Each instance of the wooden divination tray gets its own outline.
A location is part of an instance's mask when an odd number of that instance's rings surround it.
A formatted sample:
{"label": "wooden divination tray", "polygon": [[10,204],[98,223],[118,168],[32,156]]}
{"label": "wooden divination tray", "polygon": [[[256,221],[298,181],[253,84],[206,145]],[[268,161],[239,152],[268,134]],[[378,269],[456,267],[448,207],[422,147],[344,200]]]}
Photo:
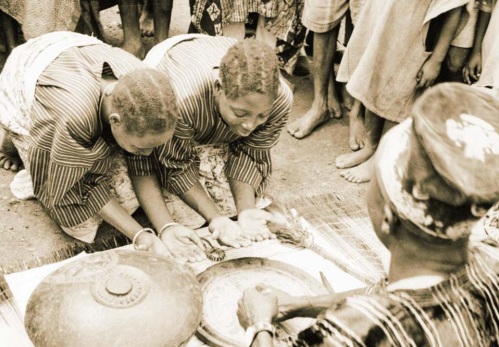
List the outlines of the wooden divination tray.
{"label": "wooden divination tray", "polygon": [[[240,325],[237,318],[237,304],[244,290],[249,287],[254,287],[260,283],[270,285],[291,295],[318,295],[327,293],[319,281],[307,273],[291,265],[279,261],[262,258],[249,257],[230,260],[213,265],[197,276],[202,287],[203,293],[203,319],[197,330],[196,336],[202,341],[212,347],[244,347],[244,330]],[[276,341],[283,341],[288,337],[297,333],[312,324],[315,320],[304,318],[296,318],[277,325]]]}

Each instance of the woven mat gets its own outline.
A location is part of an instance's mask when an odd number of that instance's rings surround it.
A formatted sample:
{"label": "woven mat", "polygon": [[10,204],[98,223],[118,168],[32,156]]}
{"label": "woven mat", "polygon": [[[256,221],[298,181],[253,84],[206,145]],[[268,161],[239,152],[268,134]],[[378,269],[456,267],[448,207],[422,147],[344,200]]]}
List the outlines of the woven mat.
{"label": "woven mat", "polygon": [[365,200],[365,189],[300,198],[284,204],[287,209],[294,208],[313,228],[327,244],[319,245],[328,252],[325,257],[346,272],[369,284],[373,284],[386,277],[383,263],[387,263],[389,259],[389,252],[379,240],[373,230],[367,211]]}

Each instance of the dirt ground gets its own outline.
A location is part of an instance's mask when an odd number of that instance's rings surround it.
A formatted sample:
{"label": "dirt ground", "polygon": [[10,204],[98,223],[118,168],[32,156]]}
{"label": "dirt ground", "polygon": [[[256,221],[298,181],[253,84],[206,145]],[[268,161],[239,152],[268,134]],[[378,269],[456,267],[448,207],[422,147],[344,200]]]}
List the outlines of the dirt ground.
{"label": "dirt ground", "polygon": [[[283,130],[280,141],[273,151],[273,176],[268,192],[279,199],[288,200],[300,197],[359,189],[359,185],[350,183],[341,178],[334,164],[334,160],[337,155],[349,151],[347,142],[348,130],[348,120],[344,117],[339,120],[332,120],[318,129],[310,136],[301,140],[296,140]],[[40,204],[35,200],[19,201],[10,193],[9,185],[15,174],[1,170],[0,175],[0,267],[7,273],[19,270],[19,264],[24,262],[28,265],[38,259],[46,257],[54,252],[64,249],[71,245],[79,246],[79,242],[66,235],[48,218]],[[295,84],[294,103],[289,121],[296,119],[306,112],[312,101],[313,89],[311,76],[304,77],[292,77],[291,82]],[[170,36],[186,33],[189,22],[189,0],[175,0],[170,32]],[[120,45],[122,40],[119,14],[116,6],[100,13],[110,44]],[[99,237],[117,232],[104,224],[99,232]],[[145,39],[146,45],[150,47],[152,43],[151,39]]]}

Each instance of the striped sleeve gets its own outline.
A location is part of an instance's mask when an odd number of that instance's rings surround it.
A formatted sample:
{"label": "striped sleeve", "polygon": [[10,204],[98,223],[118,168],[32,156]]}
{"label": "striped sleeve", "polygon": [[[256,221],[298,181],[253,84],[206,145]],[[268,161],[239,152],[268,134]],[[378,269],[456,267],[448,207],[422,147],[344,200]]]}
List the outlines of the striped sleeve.
{"label": "striped sleeve", "polygon": [[155,174],[155,170],[154,157],[152,157],[156,155],[156,148],[155,152],[150,156],[127,155],[126,158],[129,174],[131,176],[150,176]]}
{"label": "striped sleeve", "polygon": [[277,143],[283,128],[288,118],[293,102],[293,95],[289,87],[283,82],[281,82],[281,91],[278,97],[274,103],[273,109],[267,122],[252,133],[249,137],[240,139],[230,144],[231,149],[226,167],[226,176],[230,179],[248,183],[254,188],[257,195],[261,195],[267,186],[272,171],[270,150]]}
{"label": "striped sleeve", "polygon": [[[96,214],[111,198],[107,182],[109,178],[106,174],[109,164],[107,159],[111,152],[109,145],[100,137],[92,145],[90,141],[91,133],[87,131],[96,124],[86,124],[93,121],[95,111],[90,106],[91,93],[86,94],[68,93],[49,87],[38,87],[37,92],[37,100],[43,100],[48,103],[43,105],[38,102],[34,104],[34,112],[38,115],[31,130],[35,145],[30,146],[28,154],[30,165],[30,171],[34,185],[35,194],[47,210],[53,219],[61,225],[69,227],[79,224]],[[67,119],[67,121],[55,123],[55,128],[49,139],[44,131],[44,122],[49,118],[56,119]],[[58,98],[61,103],[50,103],[53,98]],[[64,107],[66,101],[73,106],[70,108]],[[46,107],[51,104],[51,108]]]}
{"label": "striped sleeve", "polygon": [[200,161],[197,150],[195,148],[193,142],[189,139],[184,139],[174,136],[170,142],[161,147],[159,155],[161,159],[161,181],[164,187],[169,191],[177,195],[181,195],[185,193],[199,181],[199,169]]}

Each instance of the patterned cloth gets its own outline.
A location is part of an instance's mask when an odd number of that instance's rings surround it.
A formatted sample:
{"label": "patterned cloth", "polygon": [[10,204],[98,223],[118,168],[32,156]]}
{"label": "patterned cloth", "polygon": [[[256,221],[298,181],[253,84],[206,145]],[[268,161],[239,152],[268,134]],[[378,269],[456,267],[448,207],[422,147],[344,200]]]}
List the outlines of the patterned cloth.
{"label": "patterned cloth", "polygon": [[258,0],[238,0],[234,1],[224,0],[197,0],[191,2],[191,28],[189,32],[195,32],[215,36],[219,36],[223,35],[223,27],[231,23],[236,23],[247,22],[249,13],[257,13],[265,18],[265,29],[275,36],[277,40],[276,47],[276,53],[280,63],[280,67],[292,75],[300,50],[304,43],[306,32],[306,28],[302,25],[301,18],[301,14],[303,10],[304,0],[296,0],[282,1],[272,0],[268,1]]}
{"label": "patterned cloth", "polygon": [[369,295],[352,296],[335,304],[322,315],[312,327],[300,333],[298,337],[291,345],[296,346],[369,346],[422,347],[431,346],[490,347],[497,346],[499,342],[499,248],[480,244],[470,249],[470,259],[467,265],[460,270],[452,274],[444,281],[432,286],[415,289],[422,279],[415,277],[391,285],[394,289],[388,288]]}
{"label": "patterned cloth", "polygon": [[169,143],[155,149],[154,154],[148,158],[140,157],[130,157],[129,168],[134,175],[150,175],[159,172],[163,187],[178,195],[185,193],[199,180],[199,157],[196,149],[196,145],[219,144],[228,144],[230,150],[225,171],[227,177],[250,184],[259,195],[263,192],[269,180],[271,172],[271,161],[270,150],[277,142],[291,108],[293,97],[289,88],[282,80],[279,93],[266,123],[257,128],[250,136],[242,138],[232,132],[215,108],[213,69],[219,66],[221,59],[227,51],[236,41],[230,38],[199,35],[185,35],[171,38],[156,46],[148,53],[145,62],[151,66],[168,73],[177,96],[180,115],[173,138]]}

